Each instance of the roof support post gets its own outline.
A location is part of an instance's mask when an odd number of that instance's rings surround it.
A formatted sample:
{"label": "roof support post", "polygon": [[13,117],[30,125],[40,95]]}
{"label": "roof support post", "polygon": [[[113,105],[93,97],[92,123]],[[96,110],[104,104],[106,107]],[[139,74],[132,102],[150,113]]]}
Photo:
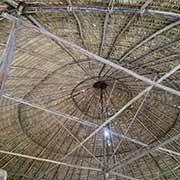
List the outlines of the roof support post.
{"label": "roof support post", "polygon": [[1,169],[0,170],[0,179],[3,180],[7,180],[7,172],[5,170]]}
{"label": "roof support post", "polygon": [[11,63],[12,63],[14,54],[16,38],[19,25],[20,25],[20,21],[18,20],[13,20],[12,28],[7,42],[7,45],[2,56],[2,63],[0,67],[0,95],[2,95],[4,93],[5,83],[8,77],[9,68]]}

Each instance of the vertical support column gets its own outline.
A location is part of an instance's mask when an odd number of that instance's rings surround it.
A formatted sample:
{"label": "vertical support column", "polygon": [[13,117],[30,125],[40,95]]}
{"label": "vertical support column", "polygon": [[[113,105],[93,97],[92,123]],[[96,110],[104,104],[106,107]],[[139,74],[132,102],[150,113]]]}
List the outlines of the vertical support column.
{"label": "vertical support column", "polygon": [[2,62],[0,68],[0,96],[4,93],[5,83],[8,77],[9,68],[11,63],[12,63],[14,54],[16,38],[17,34],[18,28],[20,24],[19,20],[13,20],[12,28],[7,42],[7,45],[2,56]]}
{"label": "vertical support column", "polygon": [[105,172],[104,176],[104,180],[109,180],[109,173],[107,172]]}
{"label": "vertical support column", "polygon": [[7,172],[5,170],[1,169],[0,170],[0,180],[7,180]]}

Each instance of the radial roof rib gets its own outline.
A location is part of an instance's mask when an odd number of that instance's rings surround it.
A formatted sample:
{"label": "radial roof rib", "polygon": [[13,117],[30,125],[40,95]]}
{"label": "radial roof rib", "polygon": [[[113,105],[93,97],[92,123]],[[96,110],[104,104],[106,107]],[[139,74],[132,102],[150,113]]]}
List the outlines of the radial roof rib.
{"label": "radial roof rib", "polygon": [[[84,180],[99,179],[115,180],[124,179],[138,180],[147,179],[179,180],[180,172],[180,144],[179,140],[180,124],[179,98],[180,94],[180,77],[179,44],[180,21],[179,10],[180,4],[178,0],[166,0],[162,2],[150,0],[126,0],[107,0],[102,2],[98,0],[42,0],[4,0],[0,5],[5,7],[0,13],[0,54],[1,70],[6,69],[7,78],[3,80],[3,92],[0,97],[0,167],[8,173],[8,178],[21,180],[32,179],[40,180],[44,179],[63,180],[69,180],[80,179]],[[13,22],[21,23],[17,31],[13,31]],[[12,38],[13,33],[16,37]]]}
{"label": "radial roof rib", "polygon": [[[24,101],[25,100],[20,100],[21,99],[17,100],[17,98],[16,101],[20,102],[21,101],[22,104],[22,101],[25,105],[26,104],[28,103],[29,105],[30,103]],[[86,125],[90,123],[88,121],[87,123],[83,121],[84,122],[81,122],[79,123],[86,124]],[[5,96],[11,99],[15,99],[16,98],[14,98],[7,96]],[[33,107],[37,105],[30,104],[32,105]],[[98,126],[94,124],[93,126],[96,127],[94,126]],[[76,120],[76,116],[75,119],[73,120]],[[49,112],[51,111],[49,110],[48,110]],[[39,108],[39,107],[38,106],[38,108]],[[41,108],[42,108],[42,107],[41,106]],[[43,109],[44,109],[44,108],[43,107]],[[54,113],[54,112],[53,111],[53,113]]]}
{"label": "radial roof rib", "polygon": [[[63,159],[70,155],[71,154],[80,147],[86,142],[93,136],[98,132],[105,126],[118,116],[127,108],[141,97],[144,95],[154,87],[152,86],[149,87],[144,90],[131,100],[121,109],[114,115],[110,118],[107,120],[100,126],[91,134],[82,142],[77,146],[69,153],[63,158]],[[171,75],[179,69],[180,69],[180,64],[177,66],[169,72],[167,73],[158,80],[157,79],[157,83],[159,83],[164,80],[169,76]]]}
{"label": "radial roof rib", "polygon": [[[108,53],[107,58],[107,59],[111,57],[110,56],[113,52],[117,39],[124,34],[124,33],[129,27],[137,17],[138,14],[134,14],[130,19],[123,29],[119,31],[114,40],[113,43],[112,47]],[[147,7],[152,1],[153,0],[147,0],[141,7],[139,11],[139,15],[140,14],[142,15]],[[104,64],[101,69],[99,73],[99,76],[101,76],[101,74],[103,71],[106,65],[107,64]],[[106,23],[107,25],[107,22]]]}
{"label": "radial roof rib", "polygon": [[119,59],[120,63],[122,61],[134,51],[140,47],[140,46],[144,45],[144,44],[152,39],[158,35],[174,27],[179,25],[180,24],[180,20],[177,20],[177,21],[167,26],[156,32],[150,36],[146,39],[142,41],[130,50]]}
{"label": "radial roof rib", "polygon": [[[39,28],[19,19],[21,21],[23,25],[27,27],[32,28],[50,38],[58,42],[63,43],[63,44],[84,54],[85,55],[105,64],[107,64],[115,68],[116,69],[123,71],[128,74],[138,79],[143,81],[148,84],[152,85],[159,88],[174,94],[180,96],[180,92],[177,91],[171,88],[167,87],[164,86],[156,83],[151,80],[136,73],[132,71],[117,64],[105,59],[104,58],[94,54],[84,49],[79,46],[65,40],[51,33],[43,28]],[[6,13],[5,14],[4,12],[3,17],[10,19],[18,19],[18,18],[15,17]],[[180,24],[180,20],[177,21],[169,26],[167,28],[172,27]],[[152,38],[151,36],[150,40]],[[158,33],[159,35],[159,32]]]}

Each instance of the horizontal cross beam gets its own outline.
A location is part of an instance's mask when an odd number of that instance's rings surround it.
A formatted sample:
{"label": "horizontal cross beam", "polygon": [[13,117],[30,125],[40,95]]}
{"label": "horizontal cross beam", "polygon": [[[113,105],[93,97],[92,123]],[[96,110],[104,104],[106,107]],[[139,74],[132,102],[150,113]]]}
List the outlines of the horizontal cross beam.
{"label": "horizontal cross beam", "polygon": [[[68,12],[84,12],[91,13],[89,12],[106,13],[110,13],[131,14],[141,14],[141,12],[140,8],[124,7],[123,6],[110,8],[105,7],[101,6],[94,6],[96,7],[88,6],[57,6],[49,5],[37,4],[39,5],[33,4],[27,4],[24,6],[23,13],[27,14],[38,13],[49,13]],[[159,10],[145,9],[143,14],[146,16],[155,16],[168,18],[172,18],[176,19],[180,18],[180,14],[172,12],[164,11]]]}

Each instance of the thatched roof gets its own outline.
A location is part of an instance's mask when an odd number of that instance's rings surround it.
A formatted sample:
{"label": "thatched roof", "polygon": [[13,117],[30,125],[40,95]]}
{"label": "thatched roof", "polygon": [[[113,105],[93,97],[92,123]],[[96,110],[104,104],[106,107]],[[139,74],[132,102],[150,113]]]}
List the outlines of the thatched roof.
{"label": "thatched roof", "polygon": [[139,180],[143,179],[180,180],[180,174],[180,58],[180,0],[145,0],[60,0],[29,0],[19,1],[7,0],[0,3],[0,88],[0,168],[7,170],[9,180],[43,179],[52,180],[89,180],[100,179],[121,180],[130,179]]}

